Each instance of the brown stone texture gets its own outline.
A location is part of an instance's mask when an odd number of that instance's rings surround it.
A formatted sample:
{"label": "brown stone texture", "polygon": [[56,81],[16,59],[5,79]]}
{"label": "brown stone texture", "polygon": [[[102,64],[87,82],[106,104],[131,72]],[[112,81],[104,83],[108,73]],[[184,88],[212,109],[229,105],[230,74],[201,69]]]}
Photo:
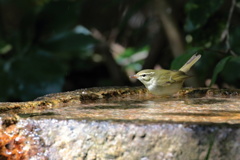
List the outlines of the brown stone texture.
{"label": "brown stone texture", "polygon": [[23,160],[28,159],[73,160],[77,159],[82,160],[136,160],[183,160],[189,160],[216,159],[225,160],[227,159],[236,160],[240,159],[239,152],[240,154],[240,107],[239,90],[215,89],[202,88],[194,89],[184,89],[177,94],[171,97],[160,97],[149,94],[144,88],[115,87],[113,88],[97,88],[83,89],[75,91],[48,95],[39,98],[34,101],[17,103],[0,103],[0,159],[16,159]]}

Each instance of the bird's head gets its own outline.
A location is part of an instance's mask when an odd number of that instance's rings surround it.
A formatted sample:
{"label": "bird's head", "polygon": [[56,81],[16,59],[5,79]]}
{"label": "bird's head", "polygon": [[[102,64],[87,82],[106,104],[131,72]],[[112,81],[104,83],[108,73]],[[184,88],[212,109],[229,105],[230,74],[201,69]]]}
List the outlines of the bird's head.
{"label": "bird's head", "polygon": [[147,70],[143,70],[132,76],[130,76],[130,78],[134,78],[139,80],[140,81],[145,85],[148,85],[153,79],[155,75],[155,71],[150,69],[145,69]]}

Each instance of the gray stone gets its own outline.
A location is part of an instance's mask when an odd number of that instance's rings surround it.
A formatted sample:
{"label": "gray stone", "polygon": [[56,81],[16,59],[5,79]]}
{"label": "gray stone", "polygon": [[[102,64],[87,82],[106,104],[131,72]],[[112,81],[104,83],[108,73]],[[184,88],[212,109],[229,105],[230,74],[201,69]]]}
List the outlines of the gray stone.
{"label": "gray stone", "polygon": [[59,159],[67,160],[74,159],[84,159],[88,160],[97,159],[102,160],[100,159],[135,160],[165,160],[175,160],[179,159],[187,160],[200,159],[198,160],[209,159],[215,159],[224,160],[228,159],[235,160],[240,159],[240,148],[239,144],[240,140],[239,136],[240,132],[239,127],[226,125],[195,125],[160,123],[153,124],[137,123],[128,123],[104,121],[88,121],[84,120],[80,121],[74,120],[61,120],[51,119],[35,120],[29,119],[27,120],[22,120],[16,125],[20,128],[25,128],[30,125],[35,129],[34,133],[41,137],[44,143],[43,147],[45,152],[41,154],[52,160]]}
{"label": "gray stone", "polygon": [[17,103],[0,103],[0,159],[7,159],[7,158],[40,160],[44,159],[55,160],[170,160],[236,160],[240,159],[240,107],[239,90],[197,89],[187,89],[180,91],[178,95],[171,97],[163,97],[153,96],[149,94],[142,88],[115,87],[117,88],[100,88],[84,89],[71,92],[61,93],[48,95],[41,97],[34,101]]}

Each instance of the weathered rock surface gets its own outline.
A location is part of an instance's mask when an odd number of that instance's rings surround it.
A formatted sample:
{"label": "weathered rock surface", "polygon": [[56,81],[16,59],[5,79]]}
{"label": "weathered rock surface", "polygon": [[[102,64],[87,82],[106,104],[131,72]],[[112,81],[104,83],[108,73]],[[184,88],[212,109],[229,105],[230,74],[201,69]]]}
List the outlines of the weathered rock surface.
{"label": "weathered rock surface", "polygon": [[125,88],[98,88],[86,89],[70,92],[48,95],[31,102],[13,103],[0,103],[1,110],[0,127],[0,159],[6,159],[10,157],[15,157],[15,159],[62,159],[66,160],[75,159],[115,159],[119,160],[132,159],[151,160],[160,159],[172,160],[179,159],[190,160],[195,159],[199,160],[206,159],[229,159],[234,160],[240,159],[240,125],[240,107],[239,90],[195,89],[186,89],[179,92],[178,96],[174,97],[155,97],[147,93],[145,89],[141,88]]}

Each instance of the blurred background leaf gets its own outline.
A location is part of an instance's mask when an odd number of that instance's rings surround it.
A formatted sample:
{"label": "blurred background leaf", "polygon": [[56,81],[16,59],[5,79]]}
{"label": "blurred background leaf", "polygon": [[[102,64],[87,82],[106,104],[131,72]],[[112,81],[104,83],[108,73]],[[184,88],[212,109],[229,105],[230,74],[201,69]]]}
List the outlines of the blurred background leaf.
{"label": "blurred background leaf", "polygon": [[189,32],[196,30],[204,26],[208,21],[211,16],[220,8],[224,1],[225,0],[213,0],[209,1],[203,0],[190,0],[185,6],[185,10],[187,14],[185,26],[184,26],[186,31]]}
{"label": "blurred background leaf", "polygon": [[14,97],[19,95],[22,100],[27,100],[35,98],[36,96],[43,95],[49,93],[60,92],[62,89],[64,81],[64,72],[66,72],[66,68],[56,59],[47,52],[38,50],[34,52],[34,51],[27,56],[20,57],[16,57],[10,62],[6,68],[7,75],[12,81],[12,85],[14,85]]}
{"label": "blurred background leaf", "polygon": [[215,83],[218,76],[218,74],[222,72],[226,65],[229,60],[230,58],[231,60],[231,56],[229,56],[223,59],[215,66],[213,74],[211,84],[210,82],[210,86],[211,86]]}
{"label": "blurred background leaf", "polygon": [[[240,80],[240,73],[235,70],[238,70],[238,67],[240,67],[240,57],[231,57],[226,63],[224,67],[224,68],[220,74],[220,78],[225,82],[225,85],[227,84],[231,86],[233,86],[239,88],[240,86],[239,82]],[[224,87],[228,87],[230,86],[222,86]]]}

